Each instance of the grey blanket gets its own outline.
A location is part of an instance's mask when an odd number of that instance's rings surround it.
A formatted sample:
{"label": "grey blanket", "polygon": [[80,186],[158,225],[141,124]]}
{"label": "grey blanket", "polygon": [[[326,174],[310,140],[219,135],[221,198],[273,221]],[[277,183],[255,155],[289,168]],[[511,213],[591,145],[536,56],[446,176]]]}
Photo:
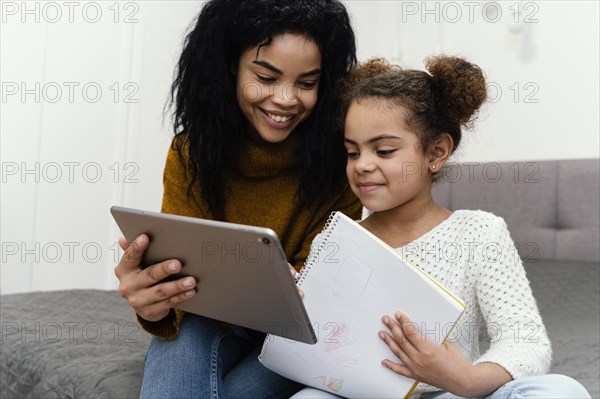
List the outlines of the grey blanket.
{"label": "grey blanket", "polygon": [[600,264],[592,263],[542,262],[526,265],[527,275],[529,279],[552,344],[553,356],[551,372],[571,376],[583,384],[594,399],[600,399]]}
{"label": "grey blanket", "polygon": [[145,352],[149,341],[149,335],[143,331],[135,321],[135,314],[124,300],[114,291],[75,290],[9,295],[0,297],[2,336],[0,351],[0,398],[133,398],[139,396]]}
{"label": "grey blanket", "polygon": [[[145,352],[150,338],[135,322],[135,315],[126,302],[114,291],[75,290],[71,291],[41,292],[1,296],[0,398],[133,398],[139,395]],[[600,265],[591,263],[568,264],[547,262],[526,265],[528,276],[553,345],[554,355],[552,371],[574,377],[583,384],[594,398],[600,398]]]}

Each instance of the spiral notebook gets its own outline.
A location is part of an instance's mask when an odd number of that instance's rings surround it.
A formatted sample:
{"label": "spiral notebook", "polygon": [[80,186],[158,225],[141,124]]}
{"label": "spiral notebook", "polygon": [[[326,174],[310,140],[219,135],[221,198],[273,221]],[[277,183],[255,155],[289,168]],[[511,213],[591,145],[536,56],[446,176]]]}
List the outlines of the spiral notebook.
{"label": "spiral notebook", "polygon": [[418,382],[398,375],[381,365],[383,358],[398,360],[388,347],[377,335],[378,331],[385,328],[381,321],[383,314],[392,315],[399,310],[405,313],[427,338],[439,344],[447,337],[466,307],[462,302],[416,266],[404,259],[389,246],[357,223],[340,212],[336,212],[331,216],[327,225],[313,244],[314,249],[306,263],[298,284],[305,291],[304,304],[319,340],[314,346],[270,335],[266,337],[259,359],[264,366],[292,380],[347,398],[404,398],[410,396]]}

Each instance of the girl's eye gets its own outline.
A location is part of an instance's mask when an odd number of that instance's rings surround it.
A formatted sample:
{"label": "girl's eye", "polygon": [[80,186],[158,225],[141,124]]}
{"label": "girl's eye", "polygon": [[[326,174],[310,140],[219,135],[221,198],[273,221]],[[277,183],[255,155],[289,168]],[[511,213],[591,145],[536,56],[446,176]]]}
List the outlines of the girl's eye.
{"label": "girl's eye", "polygon": [[312,89],[316,86],[317,82],[315,81],[310,81],[308,82],[300,82],[299,85],[304,89],[308,90]]}
{"label": "girl's eye", "polygon": [[380,156],[388,156],[390,155],[396,151],[396,149],[391,149],[387,150],[377,150],[377,154]]}
{"label": "girl's eye", "polygon": [[258,75],[258,74],[256,75],[259,80],[266,83],[270,83],[275,82],[276,79],[275,78],[271,78],[266,76]]}
{"label": "girl's eye", "polygon": [[359,154],[358,152],[347,151],[347,157],[351,159],[355,159],[358,158]]}

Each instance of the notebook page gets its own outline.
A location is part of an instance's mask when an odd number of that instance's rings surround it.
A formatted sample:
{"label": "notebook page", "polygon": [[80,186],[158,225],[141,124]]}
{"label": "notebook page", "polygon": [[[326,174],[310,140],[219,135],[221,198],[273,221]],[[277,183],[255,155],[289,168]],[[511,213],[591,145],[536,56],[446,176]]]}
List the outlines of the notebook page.
{"label": "notebook page", "polygon": [[318,254],[307,267],[301,285],[305,293],[304,303],[318,338],[318,344],[309,345],[277,337],[268,336],[261,357],[263,364],[281,374],[296,381],[346,397],[404,397],[411,391],[416,381],[401,377],[379,364],[385,358],[397,360],[385,343],[378,337],[377,332],[385,328],[380,319],[385,314],[391,315],[398,310],[403,311],[429,340],[440,343],[449,333],[464,308],[462,304],[415,267],[404,263],[399,255],[369,232],[341,213],[336,213],[324,234],[325,239]]}

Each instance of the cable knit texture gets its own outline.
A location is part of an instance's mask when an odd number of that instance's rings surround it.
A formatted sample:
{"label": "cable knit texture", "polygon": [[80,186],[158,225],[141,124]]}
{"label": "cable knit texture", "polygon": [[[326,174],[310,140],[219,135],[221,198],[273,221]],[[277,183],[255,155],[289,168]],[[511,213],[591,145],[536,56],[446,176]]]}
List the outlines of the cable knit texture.
{"label": "cable knit texture", "polygon": [[[241,144],[240,159],[236,165],[231,165],[223,174],[226,189],[224,211],[225,221],[235,223],[272,228],[280,238],[288,260],[298,269],[303,265],[310,249],[310,244],[317,233],[321,231],[331,212],[340,211],[353,218],[359,218],[361,211],[361,203],[349,188],[319,206],[315,211],[298,205],[296,199],[298,184],[295,167],[298,163],[295,159],[296,137],[292,135],[281,143],[271,144],[258,139],[249,139]],[[187,197],[188,177],[186,170],[187,157],[182,164],[176,151],[171,147],[168,153],[163,178],[164,188],[162,212],[167,213],[209,219],[213,218],[200,193],[200,184],[195,186],[191,198]],[[161,338],[172,339],[177,336],[184,312],[177,310],[170,312],[168,316],[159,322],[150,322],[138,317],[139,322],[146,331]]]}
{"label": "cable knit texture", "polygon": [[[503,219],[485,211],[458,210],[442,223],[416,240],[395,250],[426,272],[464,302],[467,308],[449,338],[473,364],[492,362],[504,367],[514,379],[548,373],[551,361],[551,346],[517,250]],[[491,345],[485,353],[480,354],[479,345],[480,330]],[[426,384],[419,384],[415,392],[415,398],[421,393],[439,390]]]}

